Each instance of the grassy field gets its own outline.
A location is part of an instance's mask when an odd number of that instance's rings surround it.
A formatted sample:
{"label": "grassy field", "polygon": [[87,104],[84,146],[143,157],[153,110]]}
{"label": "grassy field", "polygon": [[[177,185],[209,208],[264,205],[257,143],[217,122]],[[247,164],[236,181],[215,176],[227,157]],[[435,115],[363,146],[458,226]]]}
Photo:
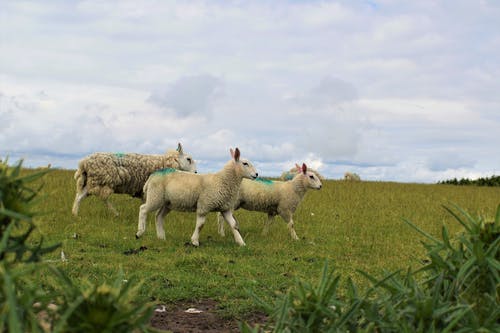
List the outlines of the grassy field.
{"label": "grassy field", "polygon": [[165,221],[166,241],[157,240],[152,213],[149,217],[146,232],[140,240],[135,239],[140,200],[123,195],[114,195],[111,199],[121,216],[114,217],[101,200],[91,197],[83,201],[78,219],[70,214],[75,192],[74,170],[56,170],[43,177],[44,186],[36,203],[38,233],[42,234],[47,244],[62,243],[61,248],[68,260],[62,263],[59,250],[46,256],[75,279],[97,281],[111,280],[122,267],[127,279],[134,278],[145,281],[141,291],[145,298],[159,303],[207,298],[215,299],[220,304],[222,314],[243,319],[246,312],[255,308],[255,303],[248,293],[248,289],[263,297],[271,297],[276,290],[286,290],[296,278],[317,281],[325,260],[346,278],[350,275],[360,286],[368,286],[367,282],[356,270],[362,270],[374,274],[418,265],[416,261],[424,252],[420,242],[423,238],[403,222],[401,218],[406,218],[433,235],[439,235],[443,222],[454,232],[460,231],[459,225],[442,206],[454,202],[473,215],[481,215],[492,218],[500,201],[500,188],[474,187],[462,187],[447,185],[406,184],[382,182],[349,182],[328,180],[321,191],[309,191],[295,215],[295,223],[299,241],[291,240],[285,224],[278,217],[266,236],[260,235],[267,215],[239,210],[235,214],[240,223],[240,231],[248,246],[240,248],[229,233],[224,238],[218,235],[215,214],[210,214],[201,235],[199,249],[188,245],[195,223],[195,213],[170,213]]}

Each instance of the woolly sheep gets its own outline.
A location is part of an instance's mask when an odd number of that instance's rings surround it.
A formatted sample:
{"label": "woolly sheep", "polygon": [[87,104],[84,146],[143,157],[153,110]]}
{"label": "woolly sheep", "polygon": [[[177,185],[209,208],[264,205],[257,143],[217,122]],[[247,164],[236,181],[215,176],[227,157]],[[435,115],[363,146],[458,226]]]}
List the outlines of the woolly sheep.
{"label": "woolly sheep", "polygon": [[[281,174],[280,179],[280,180],[284,181],[288,181],[293,179],[297,174],[301,173],[300,169],[299,171],[295,168],[293,168],[288,171],[285,171]],[[323,176],[317,171],[313,169],[309,168],[307,170],[315,174],[317,178],[319,178],[320,180],[324,180],[327,179]]]}
{"label": "woolly sheep", "polygon": [[135,197],[142,197],[143,187],[149,175],[154,171],[165,168],[173,168],[192,172],[196,172],[196,164],[190,155],[184,153],[180,142],[176,151],[169,151],[163,155],[146,155],[131,153],[127,154],[117,153],[94,153],[82,159],[79,163],[78,168],[74,176],[76,183],[76,195],[72,209],[73,215],[77,216],[80,204],[83,199],[90,195],[95,195],[102,199],[114,214],[119,215],[108,199],[112,193],[119,193],[128,194]]}
{"label": "woolly sheep", "polygon": [[361,180],[359,175],[355,173],[347,172],[345,172],[344,176],[344,180],[349,181],[359,181]]}
{"label": "woolly sheep", "polygon": [[[243,180],[239,192],[238,198],[233,208],[235,210],[242,208],[247,210],[265,212],[269,215],[263,234],[267,233],[270,224],[276,215],[280,215],[287,224],[292,239],[299,240],[294,228],[293,215],[308,189],[321,189],[322,185],[321,181],[314,172],[308,170],[306,164],[302,164],[302,167],[296,165],[297,172],[294,178],[290,181],[274,181],[263,179],[259,179],[255,181]],[[219,216],[218,220],[219,224],[219,233],[224,236],[224,229],[223,224]]]}
{"label": "woolly sheep", "polygon": [[232,159],[219,172],[211,174],[192,174],[168,169],[155,172],[148,179],[144,187],[145,203],[140,206],[137,236],[138,239],[145,232],[147,213],[156,210],[156,230],[158,239],[165,239],[165,234],[163,226],[165,216],[172,210],[179,211],[196,212],[196,226],[191,238],[191,243],[199,247],[199,234],[205,222],[206,216],[209,212],[221,212],[224,218],[231,228],[236,242],[241,246],[246,245],[236,227],[237,225],[232,213],[232,208],[237,197],[242,178],[255,179],[258,175],[255,169],[249,161],[240,157],[240,152],[237,147],[235,151],[230,149]]}

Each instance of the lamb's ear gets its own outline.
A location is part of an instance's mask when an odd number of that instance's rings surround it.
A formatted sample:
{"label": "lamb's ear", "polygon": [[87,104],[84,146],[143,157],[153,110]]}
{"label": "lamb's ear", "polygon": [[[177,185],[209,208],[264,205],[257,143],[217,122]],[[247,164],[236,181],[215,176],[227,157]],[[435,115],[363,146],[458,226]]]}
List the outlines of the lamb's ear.
{"label": "lamb's ear", "polygon": [[302,166],[302,171],[305,175],[307,171],[307,167],[305,163],[303,163]]}
{"label": "lamb's ear", "polygon": [[300,172],[298,173],[302,172],[302,169],[300,165],[296,163],[295,165],[297,172]]}
{"label": "lamb's ear", "polygon": [[234,151],[231,147],[230,150],[231,158],[234,159]]}
{"label": "lamb's ear", "polygon": [[234,154],[234,158],[236,162],[238,162],[240,158],[240,150],[237,148],[236,147]]}
{"label": "lamb's ear", "polygon": [[177,151],[182,155],[183,153],[183,149],[181,143],[178,143]]}

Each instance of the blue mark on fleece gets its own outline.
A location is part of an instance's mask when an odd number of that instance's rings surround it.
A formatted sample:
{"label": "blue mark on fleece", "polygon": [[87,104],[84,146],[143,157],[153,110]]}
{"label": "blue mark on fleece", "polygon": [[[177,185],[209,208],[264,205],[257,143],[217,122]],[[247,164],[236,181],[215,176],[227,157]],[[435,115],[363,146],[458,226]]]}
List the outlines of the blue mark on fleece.
{"label": "blue mark on fleece", "polygon": [[258,177],[254,180],[260,182],[267,185],[273,185],[274,182],[271,180]]}
{"label": "blue mark on fleece", "polygon": [[288,172],[284,175],[286,176],[284,177],[286,181],[291,180],[294,178],[294,174],[290,173],[292,172]]}
{"label": "blue mark on fleece", "polygon": [[119,158],[122,158],[126,156],[126,154],[124,153],[115,153],[114,155]]}
{"label": "blue mark on fleece", "polygon": [[154,172],[154,174],[164,175],[172,173],[176,171],[176,169],[174,168],[163,168],[165,169],[161,169]]}

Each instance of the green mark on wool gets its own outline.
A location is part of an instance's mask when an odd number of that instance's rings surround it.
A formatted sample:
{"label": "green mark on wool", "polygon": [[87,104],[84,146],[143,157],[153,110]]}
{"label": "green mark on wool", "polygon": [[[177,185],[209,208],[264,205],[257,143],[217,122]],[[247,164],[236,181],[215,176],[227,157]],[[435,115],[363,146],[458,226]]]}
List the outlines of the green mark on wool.
{"label": "green mark on wool", "polygon": [[163,168],[165,169],[161,169],[154,172],[154,174],[164,175],[169,174],[176,171],[176,169],[174,168]]}
{"label": "green mark on wool", "polygon": [[254,180],[260,182],[267,185],[273,185],[274,182],[271,180],[258,177]]}
{"label": "green mark on wool", "polygon": [[114,155],[119,158],[122,158],[126,156],[126,154],[124,153],[115,153]]}
{"label": "green mark on wool", "polygon": [[284,179],[285,177],[285,180],[289,181],[287,180],[292,180],[294,176],[295,175],[289,172],[288,171],[285,175]]}

